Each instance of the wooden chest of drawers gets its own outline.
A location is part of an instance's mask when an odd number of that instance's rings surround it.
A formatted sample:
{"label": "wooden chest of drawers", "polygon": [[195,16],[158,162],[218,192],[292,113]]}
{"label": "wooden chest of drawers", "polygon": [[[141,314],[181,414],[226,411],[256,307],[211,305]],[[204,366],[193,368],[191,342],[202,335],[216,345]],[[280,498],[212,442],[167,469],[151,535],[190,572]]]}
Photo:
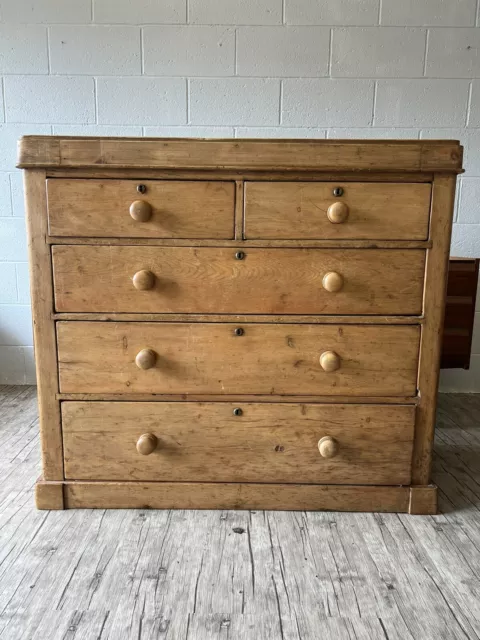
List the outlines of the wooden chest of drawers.
{"label": "wooden chest of drawers", "polygon": [[436,488],[429,483],[446,279],[456,175],[462,170],[462,147],[454,141],[288,141],[72,138],[25,136],[19,144],[19,166],[24,168],[43,464],[43,476],[36,485],[38,508],[130,507],[165,508],[323,509],[433,513],[436,509]]}

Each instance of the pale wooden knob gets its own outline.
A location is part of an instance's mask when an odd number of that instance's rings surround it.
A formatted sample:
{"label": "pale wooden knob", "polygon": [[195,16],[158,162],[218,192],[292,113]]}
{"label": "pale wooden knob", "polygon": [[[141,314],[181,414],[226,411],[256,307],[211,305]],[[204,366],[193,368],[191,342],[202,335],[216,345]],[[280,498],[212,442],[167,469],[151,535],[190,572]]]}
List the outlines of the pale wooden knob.
{"label": "pale wooden knob", "polygon": [[130,207],[130,215],[135,221],[140,222],[146,222],[151,218],[152,214],[152,209],[151,205],[147,202],[143,200],[139,200],[133,202]]}
{"label": "pale wooden knob", "polygon": [[328,207],[327,212],[327,217],[330,222],[334,224],[339,224],[343,223],[347,220],[349,213],[349,209],[347,205],[343,202],[336,202]]}
{"label": "pale wooden knob", "polygon": [[336,272],[330,272],[324,275],[322,282],[322,285],[325,290],[329,292],[336,292],[340,291],[343,287],[344,281],[342,275]]}
{"label": "pale wooden knob", "polygon": [[339,369],[341,364],[341,360],[339,356],[335,352],[331,351],[327,351],[322,353],[319,359],[320,364],[322,368],[325,372],[331,372],[335,371]]}
{"label": "pale wooden knob", "polygon": [[155,284],[155,275],[150,271],[146,270],[143,270],[136,272],[132,279],[134,287],[138,290],[148,290],[153,288]]}
{"label": "pale wooden knob", "polygon": [[325,458],[332,458],[337,455],[339,448],[338,442],[334,438],[330,436],[326,436],[321,438],[318,442],[318,448],[321,456]]}
{"label": "pale wooden knob", "polygon": [[148,349],[142,349],[137,355],[135,359],[136,366],[141,369],[146,370],[151,368],[155,366],[157,355],[152,349],[146,348]]}
{"label": "pale wooden knob", "polygon": [[158,444],[158,440],[156,436],[150,433],[147,433],[140,436],[136,444],[136,448],[139,454],[144,455],[149,455],[154,452]]}

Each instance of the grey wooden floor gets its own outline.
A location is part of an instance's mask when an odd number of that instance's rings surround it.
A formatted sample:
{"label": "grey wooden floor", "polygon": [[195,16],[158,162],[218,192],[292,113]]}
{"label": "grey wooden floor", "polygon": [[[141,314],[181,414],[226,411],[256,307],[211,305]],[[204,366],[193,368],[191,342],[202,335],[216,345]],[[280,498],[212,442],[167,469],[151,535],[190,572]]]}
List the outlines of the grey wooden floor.
{"label": "grey wooden floor", "polygon": [[0,640],[114,639],[233,640],[388,639],[413,640],[480,638],[480,396],[444,395],[440,398],[434,480],[439,484],[441,515],[431,517],[392,515],[287,512],[83,511],[41,512],[34,510],[33,488],[40,471],[35,391],[33,387],[0,387]]}

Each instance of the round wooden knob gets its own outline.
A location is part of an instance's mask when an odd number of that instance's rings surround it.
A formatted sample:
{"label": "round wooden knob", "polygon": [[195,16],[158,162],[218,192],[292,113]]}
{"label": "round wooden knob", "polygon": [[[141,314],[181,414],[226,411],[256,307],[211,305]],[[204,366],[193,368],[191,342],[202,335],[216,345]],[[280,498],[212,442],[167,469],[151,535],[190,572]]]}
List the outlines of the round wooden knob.
{"label": "round wooden knob", "polygon": [[148,290],[153,288],[155,284],[155,275],[150,271],[146,270],[143,270],[136,272],[132,279],[134,287],[138,290]]}
{"label": "round wooden knob", "polygon": [[337,455],[339,448],[338,442],[334,438],[330,436],[326,436],[321,438],[318,442],[318,448],[321,456],[325,458],[332,458]]}
{"label": "round wooden knob", "polygon": [[341,364],[341,360],[339,356],[335,352],[331,351],[327,351],[322,353],[319,359],[320,364],[322,368],[325,372],[331,372],[335,371],[339,369]]}
{"label": "round wooden knob", "polygon": [[135,361],[136,365],[141,369],[146,370],[151,368],[155,366],[157,355],[152,349],[143,349],[136,355]]}
{"label": "round wooden knob", "polygon": [[158,440],[156,436],[150,433],[147,433],[140,436],[136,444],[136,448],[139,454],[144,455],[149,455],[154,452],[158,444]]}
{"label": "round wooden knob", "polygon": [[147,202],[143,200],[139,200],[133,202],[130,207],[130,215],[135,221],[142,222],[146,222],[151,218],[152,214],[152,209],[151,205]]}
{"label": "round wooden knob", "polygon": [[347,220],[349,213],[349,209],[347,205],[343,202],[336,202],[328,207],[327,212],[327,217],[330,222],[334,224],[339,224],[343,223]]}
{"label": "round wooden knob", "polygon": [[325,290],[329,292],[336,292],[340,291],[343,287],[344,281],[342,275],[336,272],[330,272],[324,275],[322,282],[322,285]]}

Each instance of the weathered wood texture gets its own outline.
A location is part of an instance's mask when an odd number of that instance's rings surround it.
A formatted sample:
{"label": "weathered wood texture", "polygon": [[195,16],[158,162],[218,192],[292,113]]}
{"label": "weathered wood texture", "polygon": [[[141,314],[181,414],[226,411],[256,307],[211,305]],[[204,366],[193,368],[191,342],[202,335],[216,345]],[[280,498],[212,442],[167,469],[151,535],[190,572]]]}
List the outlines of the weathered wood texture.
{"label": "weathered wood texture", "polygon": [[[54,275],[55,303],[57,311],[123,312],[301,314],[420,314],[422,310],[423,283],[425,264],[425,252],[420,250],[360,250],[237,249],[165,247],[161,248],[145,247],[69,246],[52,247]],[[135,290],[132,277],[142,269],[153,273],[153,287],[144,291]],[[331,272],[338,273],[343,283],[340,291],[332,292],[325,290],[324,277]]]}
{"label": "weathered wood texture", "polygon": [[55,328],[50,319],[54,306],[52,280],[52,269],[50,248],[46,241],[48,235],[46,209],[45,171],[33,170],[24,174],[25,202],[27,235],[30,258],[29,265],[36,367],[40,416],[41,441],[44,477],[48,480],[63,480],[63,460],[59,403],[54,395],[58,392],[58,378]]}
{"label": "weathered wood texture", "polygon": [[330,315],[313,316],[309,315],[280,315],[234,314],[172,314],[150,313],[98,313],[60,312],[52,314],[53,320],[77,320],[116,321],[182,322],[199,323],[210,322],[214,323],[218,322],[236,324],[251,323],[298,324],[355,324],[418,325],[424,324],[424,316],[394,316]]}
{"label": "weathered wood texture", "polygon": [[[88,179],[124,179],[181,180],[205,180],[207,176],[205,170],[144,168],[110,168],[106,166],[98,167],[76,167],[66,168],[50,167],[46,169],[47,178]],[[345,171],[306,170],[296,170],[288,171],[273,169],[264,172],[247,168],[241,170],[229,169],[218,169],[208,170],[208,176],[215,180],[225,181],[238,180],[288,182],[294,180],[307,181],[332,181],[365,182],[365,174],[352,169]],[[386,182],[431,183],[433,179],[433,171],[389,171],[373,170],[368,172],[368,181],[386,183]]]}
{"label": "weathered wood texture", "polygon": [[[333,183],[287,182],[283,183],[245,182],[245,237],[249,239],[299,239],[306,238],[329,239],[346,239],[423,240],[428,237],[428,225],[430,205],[431,185],[427,184]],[[346,218],[343,222],[333,223],[328,216],[330,206],[343,206]],[[332,190],[341,188],[341,195],[335,196]]]}
{"label": "weathered wood texture", "polygon": [[[230,239],[234,237],[235,182],[189,181],[110,180],[48,179],[47,184],[49,227],[50,236],[105,237],[188,238],[207,238]],[[133,219],[130,214],[130,207],[135,201],[145,202],[151,209],[151,217],[144,222]]]}
{"label": "weathered wood texture", "polygon": [[[176,403],[152,403],[84,402],[62,402],[65,465],[65,478],[81,480],[126,480],[296,483],[357,484],[409,484],[415,408],[410,406],[292,404]],[[332,436],[338,444],[338,454],[331,458],[324,458],[319,454],[318,441],[325,436]],[[139,455],[135,445],[142,434],[152,434],[157,440],[156,448],[148,455]]]}
{"label": "weathered wood texture", "polygon": [[186,239],[142,238],[95,238],[88,238],[76,237],[73,241],[70,237],[49,236],[48,243],[54,245],[69,245],[73,242],[77,245],[140,246],[183,247],[229,247],[246,249],[251,248],[294,248],[355,249],[429,249],[433,243],[429,240],[420,241],[408,240],[319,240],[315,239],[305,240],[243,240],[239,243],[240,238],[236,240]]}
{"label": "weathered wood texture", "polygon": [[[462,171],[462,148],[457,141],[214,140],[32,137],[20,141],[20,166],[29,168],[36,187],[27,194],[33,208],[42,213],[37,284],[45,283],[46,297],[33,311],[47,330],[37,340],[49,372],[41,379],[52,421],[44,425],[56,469],[47,471],[38,493],[39,504],[62,504],[56,483],[63,478],[58,403],[85,400],[93,410],[98,402],[121,400],[124,404],[110,407],[118,415],[109,431],[113,453],[89,448],[108,434],[108,423],[73,443],[67,462],[76,466],[62,490],[63,500],[78,507],[99,504],[138,504],[128,476],[142,478],[144,499],[153,506],[192,506],[197,491],[198,506],[257,506],[363,508],[423,512],[435,510],[436,489],[429,484],[446,272],[456,174]],[[293,452],[292,457],[271,455],[264,422],[257,420],[257,440],[249,438],[254,428],[220,427],[214,415],[201,434],[171,418],[169,438],[177,437],[176,467],[156,469],[151,461],[162,456],[162,440],[156,430],[134,435],[124,415],[138,398],[137,414],[162,412],[162,401],[172,401],[172,414],[182,411],[182,402],[207,402],[206,408],[222,401],[256,403],[261,414],[286,412],[291,397],[296,403],[312,399],[317,408],[324,397],[326,422],[332,426],[335,397],[349,412],[364,399],[365,425],[376,404],[383,404],[382,455],[390,461],[380,469],[367,437],[371,427],[349,427],[350,454],[345,444],[346,426],[340,421],[330,428],[340,436],[318,435],[316,454],[311,423],[297,430],[292,417],[273,434],[288,444],[274,444]],[[415,415],[413,465],[408,464],[412,442],[412,424],[404,428],[402,445],[388,416],[399,409]],[[272,478],[263,504],[259,502],[265,478]],[[150,459],[138,468],[134,452]],[[90,463],[98,481],[87,483]],[[155,477],[168,478],[168,485],[148,482]],[[37,247],[31,243],[33,262],[38,262]],[[311,486],[322,476],[317,495]],[[47,235],[47,205],[51,232]]]}
{"label": "weathered wood texture", "polygon": [[262,509],[287,511],[318,510],[396,512],[407,512],[410,488],[398,486],[322,485],[304,484],[241,483],[167,482],[97,482],[67,481],[64,485],[65,505],[66,509],[89,508],[97,508],[104,505],[112,509],[133,508],[170,509],[228,509],[243,510]]}
{"label": "weathered wood texture", "polygon": [[[397,395],[415,395],[420,329],[414,326],[297,325],[248,324],[237,328],[229,324],[57,322],[60,391],[64,393],[85,392],[100,393],[159,393],[266,394]],[[320,354],[330,350],[337,352],[341,360],[341,367],[335,372],[324,372],[319,363]],[[158,357],[154,367],[145,371],[135,364],[136,355],[144,348],[154,349]],[[236,329],[243,330],[243,335],[236,335]]]}
{"label": "weathered wood texture", "polygon": [[420,391],[420,401],[418,408],[415,431],[415,440],[412,467],[412,483],[418,485],[429,485],[434,434],[436,399],[438,386],[448,269],[452,221],[456,182],[454,176],[437,176],[434,180],[432,194],[432,205],[430,223],[430,234],[434,240],[433,247],[427,251],[424,297],[425,321],[421,328],[420,356],[418,376],[418,387]]}
{"label": "weathered wood texture", "polygon": [[40,472],[37,411],[34,388],[0,386],[0,640],[64,640],[68,638],[110,640],[154,638],[197,640],[274,640],[316,640],[320,637],[338,640],[403,640],[474,639],[479,637],[480,543],[480,396],[440,394],[432,481],[439,485],[439,515],[423,517],[391,514],[316,512],[90,510],[45,512],[33,509],[34,483]]}
{"label": "weathered wood texture", "polygon": [[63,492],[63,483],[59,482],[47,482],[40,478],[35,487],[35,502],[37,509],[44,510],[62,510],[65,506]]}
{"label": "weathered wood texture", "polygon": [[[399,404],[416,405],[419,401],[419,396],[383,396],[379,398],[372,396],[355,396],[309,395],[271,395],[239,394],[234,397],[236,403],[242,402],[251,403],[291,403],[295,402],[329,404]],[[155,393],[143,393],[131,394],[127,392],[118,394],[74,393],[60,393],[56,395],[59,400],[90,401],[124,401],[147,402],[181,402],[185,401],[194,402],[225,402],[225,395],[205,394],[171,394],[159,395]]]}
{"label": "weathered wood texture", "polygon": [[92,138],[24,136],[19,143],[18,166],[22,168],[49,167],[65,168],[70,167],[151,168],[196,169],[280,170],[289,171],[301,170],[350,171],[462,171],[463,149],[457,141],[439,140],[406,141],[340,140],[224,140],[137,138]]}
{"label": "weathered wood texture", "polygon": [[433,515],[437,513],[437,507],[438,493],[436,485],[430,485],[428,486],[414,486],[410,488],[410,494],[409,513],[413,515]]}

